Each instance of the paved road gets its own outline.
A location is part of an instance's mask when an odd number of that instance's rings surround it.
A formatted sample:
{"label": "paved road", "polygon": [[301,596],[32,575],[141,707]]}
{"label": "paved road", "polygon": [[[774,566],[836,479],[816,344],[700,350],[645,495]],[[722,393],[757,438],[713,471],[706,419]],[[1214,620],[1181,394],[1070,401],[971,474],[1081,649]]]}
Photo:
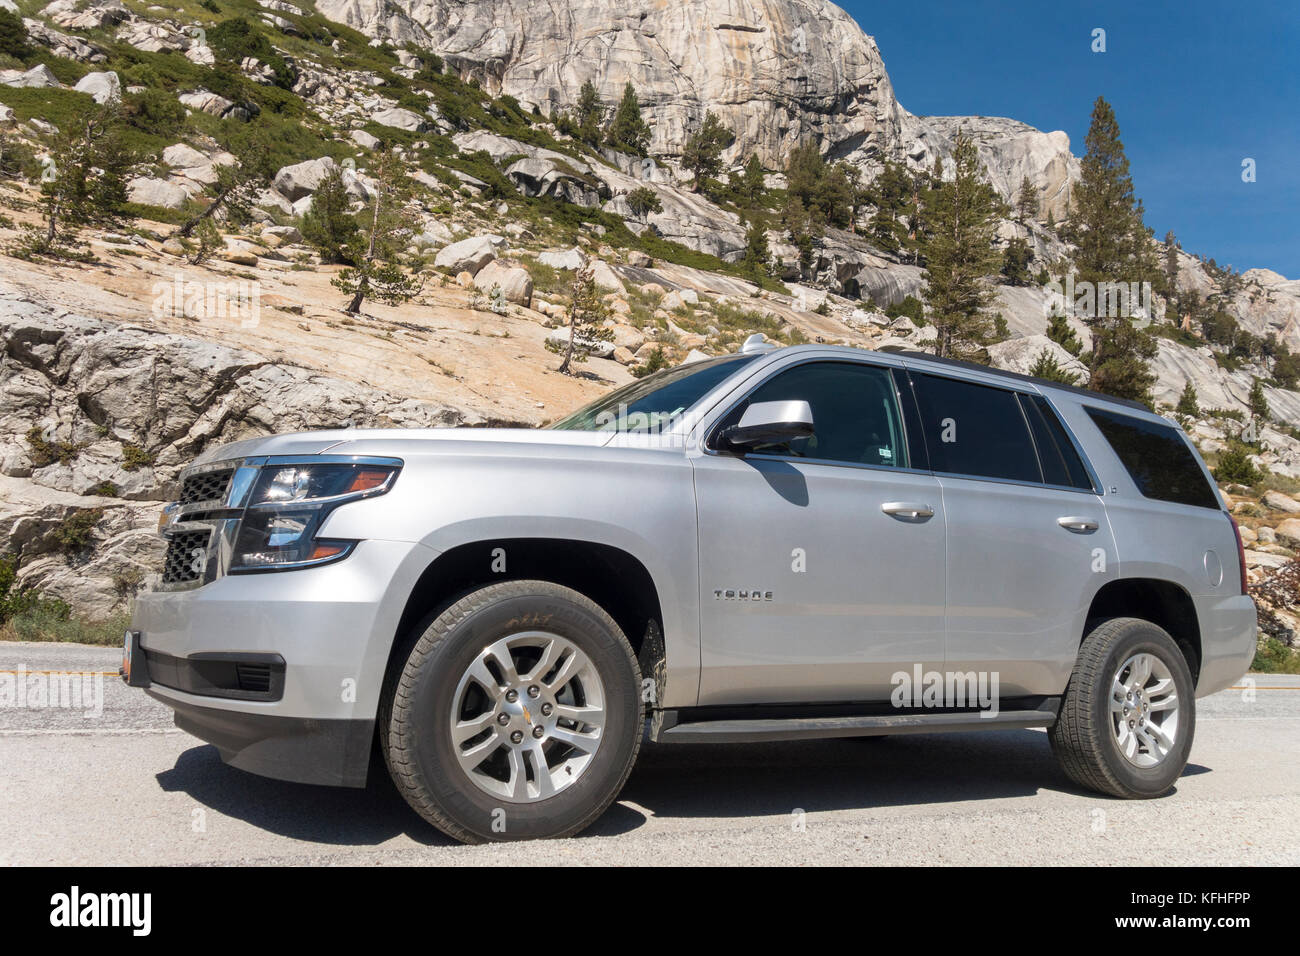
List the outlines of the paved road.
{"label": "paved road", "polygon": [[[1300,864],[1300,677],[1261,677],[1252,701],[1238,689],[1199,702],[1197,734],[1190,764],[1174,795],[1157,801],[1123,803],[1078,791],[1058,771],[1043,732],[1030,730],[772,745],[647,746],[621,798],[587,835],[566,841],[481,847],[456,846],[422,822],[382,777],[360,792],[267,781],[222,765],[213,748],[172,728],[169,710],[110,676],[103,678],[102,714],[0,705],[0,864],[137,864],[252,863],[430,865],[527,864],[1048,864]],[[116,671],[118,651],[70,645],[0,644],[0,670]]]}

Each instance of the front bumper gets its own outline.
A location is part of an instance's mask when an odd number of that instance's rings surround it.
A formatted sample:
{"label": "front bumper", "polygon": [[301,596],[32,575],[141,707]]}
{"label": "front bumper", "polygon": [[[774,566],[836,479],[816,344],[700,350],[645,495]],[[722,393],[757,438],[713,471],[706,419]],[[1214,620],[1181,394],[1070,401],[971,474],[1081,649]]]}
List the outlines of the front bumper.
{"label": "front bumper", "polygon": [[[347,560],[314,568],[274,573],[225,576],[194,590],[144,593],[137,599],[131,628],[140,634],[132,665],[132,685],[147,683],[148,694],[175,710],[175,725],[216,746],[227,763],[260,775],[300,782],[363,787],[387,659],[409,594],[437,552],[409,542],[362,540]],[[253,674],[248,684],[250,662],[266,669]]]}

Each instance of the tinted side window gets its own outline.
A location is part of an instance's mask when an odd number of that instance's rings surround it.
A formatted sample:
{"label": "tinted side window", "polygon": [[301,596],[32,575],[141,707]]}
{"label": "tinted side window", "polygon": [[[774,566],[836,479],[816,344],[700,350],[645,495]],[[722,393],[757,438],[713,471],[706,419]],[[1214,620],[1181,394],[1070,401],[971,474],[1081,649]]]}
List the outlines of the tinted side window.
{"label": "tinted side window", "polygon": [[720,427],[725,428],[738,422],[750,403],[790,400],[807,400],[813,412],[814,433],[811,437],[754,449],[757,453],[787,455],[794,457],[877,466],[908,467],[908,457],[892,379],[888,369],[848,362],[813,362],[788,369],[757,388],[748,399],[726,416]]}
{"label": "tinted side window", "polygon": [[1087,490],[1093,490],[1092,482],[1079,455],[1055,412],[1044,397],[1021,394],[1020,398],[1034,438],[1044,476],[1044,481],[1048,484]]}
{"label": "tinted side window", "polygon": [[1042,475],[1028,427],[1014,392],[970,382],[924,374],[913,375],[932,469],[936,472],[1041,483]]}
{"label": "tinted side window", "polygon": [[1094,407],[1087,407],[1087,412],[1114,450],[1141,493],[1148,498],[1215,509],[1221,508],[1218,496],[1209,485],[1195,457],[1180,433],[1172,426],[1135,418]]}

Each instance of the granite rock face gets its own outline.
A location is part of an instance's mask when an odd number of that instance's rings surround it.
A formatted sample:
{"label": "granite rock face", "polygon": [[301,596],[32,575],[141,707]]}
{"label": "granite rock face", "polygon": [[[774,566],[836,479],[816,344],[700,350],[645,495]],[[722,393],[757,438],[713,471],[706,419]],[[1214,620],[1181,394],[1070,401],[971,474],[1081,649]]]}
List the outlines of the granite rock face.
{"label": "granite rock face", "polygon": [[606,105],[616,104],[627,81],[633,83],[652,130],[651,153],[673,157],[711,109],[737,137],[726,158],[742,160],[755,151],[768,168],[780,168],[793,146],[812,140],[831,156],[873,167],[888,158],[927,167],[948,151],[957,129],[964,125],[977,138],[993,184],[1009,197],[1027,174],[1039,188],[1045,209],[1061,217],[1070,178],[1079,172],[1064,132],[1043,133],[1015,120],[980,117],[915,117],[899,105],[876,42],[844,11],[825,0],[556,0],[543,4],[521,0],[319,0],[319,12],[377,38],[435,49],[461,77],[475,77],[491,92],[508,94],[547,113],[572,107],[584,82],[592,81]]}

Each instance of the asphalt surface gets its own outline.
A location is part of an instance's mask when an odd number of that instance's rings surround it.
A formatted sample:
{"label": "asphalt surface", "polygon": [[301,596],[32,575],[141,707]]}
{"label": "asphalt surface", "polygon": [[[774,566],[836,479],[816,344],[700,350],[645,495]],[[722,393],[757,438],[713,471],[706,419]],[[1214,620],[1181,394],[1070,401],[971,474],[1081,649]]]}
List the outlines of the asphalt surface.
{"label": "asphalt surface", "polygon": [[[1300,863],[1300,676],[1255,676],[1256,691],[1230,690],[1200,701],[1192,760],[1173,794],[1157,801],[1123,802],[1079,791],[1059,772],[1043,731],[1026,730],[768,745],[645,745],[621,799],[584,835],[563,841],[472,847],[456,845],[423,822],[378,773],[365,791],[322,788],[266,780],[222,765],[214,748],[173,728],[167,708],[105,675],[101,712],[0,704],[0,865],[306,864],[385,865],[607,864],[620,865],[942,864],[1261,865]],[[117,672],[118,650],[67,645],[0,643],[0,670]]]}

